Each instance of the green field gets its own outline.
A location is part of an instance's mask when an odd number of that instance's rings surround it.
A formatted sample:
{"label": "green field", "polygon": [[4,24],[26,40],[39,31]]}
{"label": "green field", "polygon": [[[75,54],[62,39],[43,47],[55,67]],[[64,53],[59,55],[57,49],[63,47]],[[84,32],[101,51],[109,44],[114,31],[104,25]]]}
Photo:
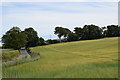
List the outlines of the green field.
{"label": "green field", "polygon": [[3,72],[2,74],[3,78],[117,78],[118,76],[118,38],[103,38],[105,39],[92,40],[80,41],[64,43],[55,44],[51,45],[41,46],[31,48],[33,51],[38,52],[41,54],[41,58],[36,61],[25,63],[14,66],[3,68]]}

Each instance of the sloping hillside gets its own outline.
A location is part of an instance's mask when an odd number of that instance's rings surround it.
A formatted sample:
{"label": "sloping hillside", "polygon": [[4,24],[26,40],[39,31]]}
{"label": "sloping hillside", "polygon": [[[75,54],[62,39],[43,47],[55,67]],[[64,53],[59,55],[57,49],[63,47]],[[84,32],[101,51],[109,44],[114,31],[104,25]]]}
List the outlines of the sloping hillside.
{"label": "sloping hillside", "polygon": [[27,63],[22,64],[15,66],[4,68],[3,69],[3,77],[6,78],[113,78],[118,77],[118,73],[117,75],[118,70],[118,66],[117,62],[118,58],[118,38],[106,38],[104,39],[92,40],[80,41],[64,43],[54,44],[52,45],[42,46],[31,48],[33,51],[40,52],[41,56],[41,57],[39,60]]}

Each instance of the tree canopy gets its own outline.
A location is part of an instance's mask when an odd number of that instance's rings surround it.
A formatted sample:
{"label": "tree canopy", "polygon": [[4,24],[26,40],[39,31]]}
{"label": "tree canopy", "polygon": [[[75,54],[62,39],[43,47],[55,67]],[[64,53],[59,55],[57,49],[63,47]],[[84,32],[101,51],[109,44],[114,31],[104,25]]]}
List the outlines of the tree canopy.
{"label": "tree canopy", "polygon": [[77,34],[79,39],[81,39],[83,33],[83,29],[80,27],[75,27],[74,30],[75,34]]}
{"label": "tree canopy", "polygon": [[20,48],[25,46],[27,42],[26,38],[27,38],[25,34],[24,35],[24,31],[23,33],[20,29],[21,28],[15,27],[11,28],[10,30],[5,33],[5,35],[3,35],[2,39],[3,47],[7,48],[20,49]]}
{"label": "tree canopy", "polygon": [[[13,27],[9,30],[2,36],[2,41],[4,49],[5,48],[20,49],[22,47],[29,47],[40,46],[44,45],[51,44],[59,43],[59,41],[61,42],[67,42],[71,41],[86,40],[97,39],[105,37],[120,37],[120,26],[116,25],[109,25],[106,27],[100,27],[96,25],[90,24],[92,25],[84,25],[82,29],[82,27],[75,27],[73,31],[71,31],[67,28],[61,27],[55,27],[54,35],[55,33],[59,38],[59,40],[58,39],[50,40],[52,39],[44,40],[41,36],[39,39],[37,32],[38,31],[36,31],[31,27],[27,28],[23,31],[18,27]],[[63,39],[60,38],[63,37]]]}
{"label": "tree canopy", "polygon": [[98,26],[92,24],[90,25],[85,25],[83,28],[82,39],[89,39],[87,40],[93,39],[97,39],[102,37],[102,29]]}
{"label": "tree canopy", "polygon": [[61,37],[64,36],[62,37],[67,37],[70,32],[71,34],[71,31],[67,28],[60,27],[56,27],[54,33],[55,34],[59,37],[61,43]]}
{"label": "tree canopy", "polygon": [[100,39],[98,38],[109,37],[119,37],[120,35],[120,26],[116,25],[109,25],[106,27],[100,27],[96,25],[90,24],[92,25],[84,25],[82,29],[82,27],[75,27],[73,31],[73,32],[68,29],[66,31],[66,28],[60,27],[56,27],[55,30],[55,35],[56,33],[58,37],[61,38],[61,36],[67,37],[67,41],[83,40]]}
{"label": "tree canopy", "polygon": [[39,43],[39,38],[37,34],[37,30],[36,32],[31,26],[30,28],[26,28],[24,31],[24,33],[25,33],[27,37],[27,41],[28,41],[26,45],[28,47],[33,47],[38,45],[39,44],[38,41]]}
{"label": "tree canopy", "polygon": [[76,34],[72,32],[68,34],[67,41],[75,41],[79,40],[79,36]]}
{"label": "tree canopy", "polygon": [[119,37],[120,35],[120,26],[116,25],[109,25],[108,24],[107,29],[105,32],[106,37]]}

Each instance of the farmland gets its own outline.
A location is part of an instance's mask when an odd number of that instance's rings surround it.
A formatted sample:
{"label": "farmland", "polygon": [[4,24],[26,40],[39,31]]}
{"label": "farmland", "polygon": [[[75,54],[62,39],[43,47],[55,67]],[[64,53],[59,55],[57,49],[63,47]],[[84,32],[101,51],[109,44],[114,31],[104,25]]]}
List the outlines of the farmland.
{"label": "farmland", "polygon": [[[50,45],[34,47],[30,48],[33,50],[31,51],[39,52],[41,56],[38,60],[26,63],[21,64],[14,66],[3,68],[3,72],[2,74],[3,78],[117,78],[118,76],[118,38],[103,38],[105,39],[91,40],[78,41],[72,42],[62,43]],[[11,52],[10,50],[9,52]],[[11,54],[12,56],[12,53]]]}

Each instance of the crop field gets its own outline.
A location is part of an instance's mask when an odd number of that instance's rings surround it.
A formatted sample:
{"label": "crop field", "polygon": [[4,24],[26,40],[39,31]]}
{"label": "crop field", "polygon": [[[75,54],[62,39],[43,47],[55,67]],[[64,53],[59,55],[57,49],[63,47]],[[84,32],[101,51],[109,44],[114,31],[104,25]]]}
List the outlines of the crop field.
{"label": "crop field", "polygon": [[103,38],[105,39],[91,40],[79,41],[63,43],[56,44],[43,46],[33,47],[31,49],[36,52],[39,52],[41,56],[38,60],[26,63],[21,64],[14,66],[3,68],[3,72],[2,74],[3,78],[117,78],[118,76],[118,38]]}

